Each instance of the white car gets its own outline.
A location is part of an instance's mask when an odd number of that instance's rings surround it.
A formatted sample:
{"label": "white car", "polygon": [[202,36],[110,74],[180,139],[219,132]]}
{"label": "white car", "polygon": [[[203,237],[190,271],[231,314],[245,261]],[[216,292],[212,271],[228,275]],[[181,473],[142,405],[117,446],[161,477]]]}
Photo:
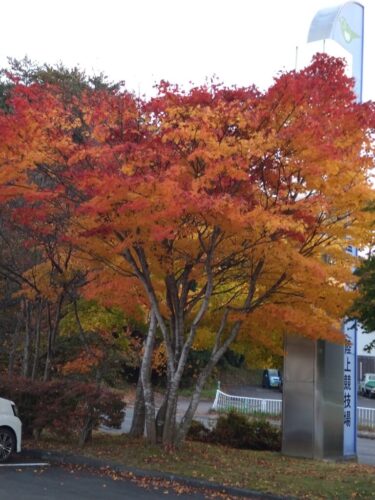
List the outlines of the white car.
{"label": "white car", "polygon": [[22,431],[22,424],[18,416],[18,413],[16,405],[8,399],[0,398],[0,462],[3,462],[9,459],[14,452],[18,453],[21,451]]}
{"label": "white car", "polygon": [[366,394],[366,390],[365,387],[368,382],[375,382],[375,374],[373,373],[365,373],[363,377],[359,384],[358,388],[358,392],[363,396],[367,395]]}

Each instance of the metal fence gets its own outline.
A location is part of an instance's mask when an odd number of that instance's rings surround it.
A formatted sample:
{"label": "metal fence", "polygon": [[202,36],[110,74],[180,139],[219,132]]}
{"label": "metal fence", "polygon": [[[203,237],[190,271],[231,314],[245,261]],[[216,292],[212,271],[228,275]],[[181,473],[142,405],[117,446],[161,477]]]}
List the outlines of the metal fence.
{"label": "metal fence", "polygon": [[375,408],[374,408],[357,407],[357,418],[358,426],[359,426],[375,430]]}
{"label": "metal fence", "polygon": [[212,408],[218,412],[223,411],[235,410],[244,413],[264,413],[274,415],[281,415],[282,409],[282,400],[253,398],[229,395],[217,389],[215,400]]}
{"label": "metal fence", "polygon": [[[219,390],[217,390],[212,409],[219,412],[224,412],[232,410],[235,410],[242,413],[262,413],[277,416],[281,416],[282,412],[282,400],[274,399],[266,399],[245,397],[229,395]],[[370,430],[375,429],[375,408],[357,407],[357,420],[358,426],[367,428]]]}

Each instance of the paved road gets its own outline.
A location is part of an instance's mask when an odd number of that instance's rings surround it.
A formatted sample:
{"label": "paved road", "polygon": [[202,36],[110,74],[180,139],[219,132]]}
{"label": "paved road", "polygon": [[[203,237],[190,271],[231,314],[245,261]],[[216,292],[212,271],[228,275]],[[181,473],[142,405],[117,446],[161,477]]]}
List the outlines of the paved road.
{"label": "paved road", "polygon": [[372,465],[375,466],[375,439],[357,438],[357,446],[358,462],[362,464]]}
{"label": "paved road", "polygon": [[0,468],[0,498],[6,500],[39,500],[43,499],[54,500],[134,500],[155,500],[163,497],[182,500],[193,499],[200,500],[206,498],[201,492],[189,494],[178,494],[171,489],[162,488],[156,489],[152,484],[151,489],[145,489],[133,481],[123,480],[117,480],[86,471],[71,471],[60,467],[38,468],[25,468],[13,466],[14,467]]}
{"label": "paved road", "polygon": [[240,386],[230,386],[222,385],[221,388],[222,391],[231,395],[259,398],[266,399],[282,399],[282,393],[277,389],[266,389],[259,386],[242,385]]}
{"label": "paved road", "polygon": [[[236,395],[240,396],[249,397],[269,399],[282,399],[282,393],[276,389],[265,389],[261,387],[257,386],[223,386],[222,391],[232,395]],[[371,399],[358,395],[357,400],[357,406],[371,408],[375,408],[375,399]]]}

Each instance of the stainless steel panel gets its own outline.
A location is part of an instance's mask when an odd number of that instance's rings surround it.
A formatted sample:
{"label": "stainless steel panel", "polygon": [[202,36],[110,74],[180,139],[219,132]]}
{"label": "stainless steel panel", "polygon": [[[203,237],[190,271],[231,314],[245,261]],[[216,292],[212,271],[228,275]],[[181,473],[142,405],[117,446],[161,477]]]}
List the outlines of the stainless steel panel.
{"label": "stainless steel panel", "polygon": [[313,458],[314,454],[314,391],[315,353],[315,342],[308,339],[292,335],[288,335],[285,340],[284,374],[283,389],[283,429],[282,452],[287,455]]}
{"label": "stainless steel panel", "polygon": [[343,444],[344,426],[343,417],[344,413],[343,402],[344,387],[343,386],[343,379],[344,347],[327,342],[319,341],[319,344],[323,344],[322,352],[318,349],[323,355],[319,362],[319,368],[317,372],[318,380],[317,384],[320,389],[318,402],[323,406],[322,419],[319,423],[324,431],[323,448],[320,455],[325,458],[341,458],[343,455]]}
{"label": "stainless steel panel", "polygon": [[293,335],[289,335],[286,338],[285,345],[284,380],[312,382],[314,378],[315,341]]}
{"label": "stainless steel panel", "polygon": [[308,382],[286,381],[283,386],[283,422],[282,445],[282,452],[287,455],[293,456],[313,458],[314,428],[314,411],[313,384]]}
{"label": "stainless steel panel", "polygon": [[314,457],[324,458],[324,453],[325,429],[324,430],[325,410],[324,390],[325,380],[325,342],[321,341],[314,341],[315,345],[316,358],[315,363],[314,392],[314,446],[313,453]]}
{"label": "stainless steel panel", "polygon": [[285,342],[283,400],[283,431],[282,452],[287,455],[311,458],[342,458],[343,454],[343,347],[323,341],[315,341],[292,335],[287,335]]}

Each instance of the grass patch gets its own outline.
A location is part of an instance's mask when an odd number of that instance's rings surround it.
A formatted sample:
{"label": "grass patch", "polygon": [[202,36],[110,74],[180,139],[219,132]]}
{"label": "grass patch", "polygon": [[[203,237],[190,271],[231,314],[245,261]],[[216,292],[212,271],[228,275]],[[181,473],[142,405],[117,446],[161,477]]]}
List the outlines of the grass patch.
{"label": "grass patch", "polygon": [[[65,439],[44,438],[37,444],[39,448],[71,452],[87,456],[110,460],[129,466],[145,469],[163,471],[189,477],[204,479],[218,483],[282,495],[290,495],[305,499],[348,499],[359,498],[363,499],[374,498],[375,484],[375,471],[374,467],[350,463],[334,463],[284,457],[280,453],[233,449],[222,446],[196,442],[186,442],[181,450],[167,452],[163,448],[149,445],[143,440],[130,439],[127,435],[111,436],[107,434],[96,433],[92,442],[83,449]],[[29,442],[30,447],[35,447],[35,442]]]}

